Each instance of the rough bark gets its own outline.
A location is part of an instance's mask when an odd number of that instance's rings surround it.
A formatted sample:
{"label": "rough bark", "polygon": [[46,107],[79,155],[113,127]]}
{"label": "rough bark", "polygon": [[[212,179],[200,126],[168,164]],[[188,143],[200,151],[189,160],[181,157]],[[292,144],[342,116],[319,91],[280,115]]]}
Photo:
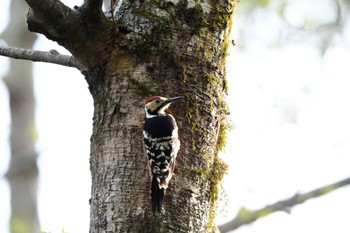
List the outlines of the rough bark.
{"label": "rough bark", "polygon": [[[225,58],[227,50],[229,30],[234,1],[187,1],[183,0],[171,1],[138,0],[128,1],[112,1],[113,9],[113,18],[106,18],[101,12],[102,1],[86,0],[83,6],[70,9],[57,0],[26,0],[31,8],[28,18],[29,29],[43,34],[67,48],[84,67],[82,71],[88,83],[94,102],[93,134],[91,138],[91,155],[90,159],[92,179],[91,214],[90,232],[199,232],[212,231],[218,183],[224,172],[226,166],[216,156],[222,144],[225,126],[224,121],[227,110],[222,98],[226,88],[225,77]],[[174,105],[182,145],[178,157],[176,174],[167,191],[161,215],[153,216],[150,206],[150,185],[142,141],[143,101],[150,95],[176,96],[183,95],[185,100]]]}
{"label": "rough bark", "polygon": [[[9,92],[10,98],[11,123],[10,142],[10,165],[6,176],[9,182],[11,197],[11,206],[10,229],[12,233],[39,232],[39,223],[37,209],[37,194],[38,170],[36,162],[37,156],[35,149],[35,132],[34,118],[35,104],[33,90],[32,63],[23,61],[10,60],[10,69],[4,80]],[[5,41],[14,46],[30,48],[32,47],[36,38],[35,34],[31,33],[26,29],[24,20],[27,7],[25,3],[18,1],[12,1],[10,11],[10,22],[2,36]]]}

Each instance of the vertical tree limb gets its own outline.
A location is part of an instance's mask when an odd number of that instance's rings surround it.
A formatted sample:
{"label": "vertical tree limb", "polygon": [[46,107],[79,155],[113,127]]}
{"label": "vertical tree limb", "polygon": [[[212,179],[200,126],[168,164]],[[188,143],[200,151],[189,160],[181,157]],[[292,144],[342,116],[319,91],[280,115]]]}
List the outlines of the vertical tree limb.
{"label": "vertical tree limb", "polygon": [[[33,90],[32,63],[21,61],[11,60],[9,73],[4,78],[5,83],[9,91],[10,97],[11,124],[10,141],[10,149],[11,153],[9,170],[7,172],[6,176],[9,182],[11,197],[11,206],[10,229],[12,233],[17,233],[40,232],[37,207],[38,168],[36,163],[37,155],[35,148],[36,135],[34,114],[35,108],[35,103]],[[25,18],[27,7],[22,1],[13,0],[11,3],[11,11],[9,24],[2,37],[9,43],[15,46],[25,47],[29,48],[32,47],[36,38],[35,34],[28,32],[25,23]]]}
{"label": "vertical tree limb", "polygon": [[85,6],[93,11],[100,12],[102,12],[102,10],[103,0],[85,0],[84,3],[84,5],[87,5]]}

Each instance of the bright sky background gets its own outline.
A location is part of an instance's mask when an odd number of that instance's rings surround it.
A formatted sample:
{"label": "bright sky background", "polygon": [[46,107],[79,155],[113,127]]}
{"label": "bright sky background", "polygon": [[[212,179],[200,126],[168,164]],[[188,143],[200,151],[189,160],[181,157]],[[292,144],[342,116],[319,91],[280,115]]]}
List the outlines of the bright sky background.
{"label": "bright sky background", "polygon": [[[230,116],[234,129],[229,136],[227,146],[222,156],[229,165],[229,174],[225,179],[224,186],[226,195],[223,213],[218,219],[219,224],[233,218],[240,207],[258,208],[293,195],[297,192],[305,192],[350,176],[350,77],[349,73],[350,50],[349,46],[350,36],[349,23],[342,35],[334,37],[330,47],[323,57],[312,41],[298,37],[298,34],[289,35],[279,29],[286,27],[273,10],[279,1],[275,0],[268,10],[259,9],[251,19],[246,17],[239,6],[236,11],[232,37],[238,45],[231,49],[227,67],[228,72]],[[39,137],[37,144],[40,170],[39,210],[42,230],[54,233],[60,233],[62,228],[71,233],[89,232],[89,209],[88,200],[90,195],[89,147],[92,123],[92,100],[83,77],[77,70],[50,64],[35,63],[35,92],[37,104],[36,121]],[[290,214],[280,212],[260,220],[255,223],[237,230],[238,233],[267,232],[271,233],[290,232],[346,233],[350,232],[349,212],[350,208],[350,186],[293,208]],[[285,15],[295,27],[305,23],[305,14],[311,20],[332,20],[334,15],[329,9],[329,0],[312,0],[306,1],[291,1]],[[0,177],[6,172],[9,158],[8,138],[9,130],[9,112],[7,92],[4,85],[0,80]],[[9,192],[5,181],[0,178],[0,232],[6,232],[9,215]],[[64,52],[59,46],[41,36],[34,47],[41,50],[55,49]],[[7,22],[8,1],[1,0],[0,9],[0,30],[3,30]],[[0,58],[0,77],[7,71],[6,59]],[[70,6],[79,5],[79,1],[67,1]],[[283,43],[276,40],[277,36],[284,37]]]}

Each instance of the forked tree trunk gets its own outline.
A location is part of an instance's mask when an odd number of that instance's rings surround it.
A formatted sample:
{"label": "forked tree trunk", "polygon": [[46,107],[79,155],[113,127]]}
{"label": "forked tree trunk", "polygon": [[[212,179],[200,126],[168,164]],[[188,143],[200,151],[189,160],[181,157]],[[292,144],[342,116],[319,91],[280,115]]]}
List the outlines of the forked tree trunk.
{"label": "forked tree trunk", "polygon": [[[225,170],[225,165],[218,159],[217,154],[224,137],[226,106],[222,98],[226,88],[225,77],[225,62],[231,18],[234,2],[227,0],[215,1],[211,0],[197,1],[158,1],[148,0],[112,1],[114,8],[109,14],[112,18],[106,19],[100,10],[103,1],[87,0],[83,6],[72,10],[55,1],[51,4],[38,4],[39,0],[26,0],[31,7],[28,21],[30,29],[44,34],[67,48],[80,62],[94,100],[93,134],[91,138],[91,164],[92,184],[90,232],[212,232],[219,181]],[[150,184],[143,147],[142,128],[144,99],[152,95],[160,95],[168,97],[183,95],[185,99],[174,105],[174,115],[178,122],[181,147],[179,152],[176,173],[166,193],[162,213],[154,216],[151,210],[150,199]]]}

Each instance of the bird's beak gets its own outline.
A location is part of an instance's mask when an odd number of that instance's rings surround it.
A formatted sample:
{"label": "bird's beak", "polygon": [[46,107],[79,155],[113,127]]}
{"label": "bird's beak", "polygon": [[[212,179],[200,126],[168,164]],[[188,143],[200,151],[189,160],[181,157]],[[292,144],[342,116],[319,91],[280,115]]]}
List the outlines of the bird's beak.
{"label": "bird's beak", "polygon": [[179,100],[183,98],[183,96],[179,96],[175,97],[169,98],[160,105],[162,106],[159,106],[159,109],[161,109],[165,107],[169,107],[170,104],[175,101]]}
{"label": "bird's beak", "polygon": [[183,96],[179,96],[175,97],[169,98],[162,104],[166,105],[170,103],[174,102],[183,98]]}

